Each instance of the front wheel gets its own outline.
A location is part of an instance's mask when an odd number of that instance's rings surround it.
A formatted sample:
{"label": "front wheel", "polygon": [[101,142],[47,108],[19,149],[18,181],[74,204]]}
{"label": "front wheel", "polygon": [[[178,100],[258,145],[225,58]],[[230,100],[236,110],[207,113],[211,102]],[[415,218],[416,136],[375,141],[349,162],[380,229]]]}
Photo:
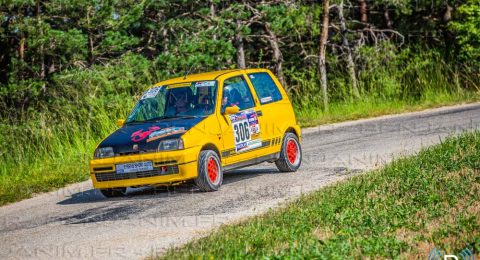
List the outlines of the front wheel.
{"label": "front wheel", "polygon": [[112,188],[108,189],[100,189],[101,194],[108,198],[119,197],[124,196],[126,193],[126,188]]}
{"label": "front wheel", "polygon": [[294,172],[300,167],[302,159],[302,152],[300,144],[298,139],[296,135],[292,133],[286,133],[283,139],[282,148],[280,152],[280,157],[275,163],[278,169],[282,172]]}
{"label": "front wheel", "polygon": [[219,157],[216,152],[210,150],[206,150],[200,152],[198,163],[198,175],[196,179],[195,178],[195,183],[200,190],[206,192],[215,191],[219,189],[223,181],[223,173]]}

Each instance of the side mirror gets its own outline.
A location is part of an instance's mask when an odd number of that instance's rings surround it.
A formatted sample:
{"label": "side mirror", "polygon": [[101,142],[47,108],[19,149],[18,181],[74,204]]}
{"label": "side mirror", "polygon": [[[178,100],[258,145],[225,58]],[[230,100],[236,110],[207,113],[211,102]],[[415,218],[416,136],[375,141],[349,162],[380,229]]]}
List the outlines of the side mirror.
{"label": "side mirror", "polygon": [[235,114],[239,112],[239,107],[237,106],[229,106],[231,107],[226,107],[225,110],[224,114],[228,115]]}
{"label": "side mirror", "polygon": [[116,125],[119,127],[122,127],[124,125],[125,121],[124,119],[119,119],[116,121]]}

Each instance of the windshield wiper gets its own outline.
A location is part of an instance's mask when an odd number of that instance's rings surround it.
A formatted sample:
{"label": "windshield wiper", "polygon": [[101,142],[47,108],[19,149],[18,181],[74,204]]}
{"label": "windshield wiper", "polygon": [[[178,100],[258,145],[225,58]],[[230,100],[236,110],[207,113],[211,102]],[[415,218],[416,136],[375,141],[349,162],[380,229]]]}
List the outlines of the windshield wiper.
{"label": "windshield wiper", "polygon": [[169,115],[171,116],[166,116],[162,117],[162,119],[166,119],[179,118],[183,118],[187,119],[194,118],[205,117],[203,116],[186,115]]}
{"label": "windshield wiper", "polygon": [[127,122],[127,124],[134,123],[139,123],[152,122],[156,122],[167,119],[179,118],[188,119],[203,117],[205,117],[206,116],[202,116],[184,115],[171,115],[167,116],[155,117],[153,118],[141,121],[133,121]]}
{"label": "windshield wiper", "polygon": [[163,117],[165,116],[159,116],[161,117],[156,117],[142,121],[144,122],[148,122],[159,121],[165,118]]}
{"label": "windshield wiper", "polygon": [[131,121],[125,122],[125,124],[129,124],[142,123],[146,121],[140,121],[135,120]]}
{"label": "windshield wiper", "polygon": [[137,123],[141,123],[150,122],[159,121],[165,118],[163,117],[157,117],[153,118],[145,120],[135,120],[127,122],[125,123],[128,124]]}

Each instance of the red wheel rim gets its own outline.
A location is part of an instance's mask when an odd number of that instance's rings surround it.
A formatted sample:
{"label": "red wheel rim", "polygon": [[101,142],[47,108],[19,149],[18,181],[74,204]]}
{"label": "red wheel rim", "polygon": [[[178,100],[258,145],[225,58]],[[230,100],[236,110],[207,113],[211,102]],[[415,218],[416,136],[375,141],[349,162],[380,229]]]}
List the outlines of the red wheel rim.
{"label": "red wheel rim", "polygon": [[216,182],[218,175],[218,166],[216,161],[214,158],[210,157],[208,160],[207,165],[208,175],[211,182],[214,183]]}
{"label": "red wheel rim", "polygon": [[298,150],[297,145],[295,141],[290,139],[291,140],[288,140],[286,147],[287,157],[290,163],[293,164],[296,162],[298,154]]}

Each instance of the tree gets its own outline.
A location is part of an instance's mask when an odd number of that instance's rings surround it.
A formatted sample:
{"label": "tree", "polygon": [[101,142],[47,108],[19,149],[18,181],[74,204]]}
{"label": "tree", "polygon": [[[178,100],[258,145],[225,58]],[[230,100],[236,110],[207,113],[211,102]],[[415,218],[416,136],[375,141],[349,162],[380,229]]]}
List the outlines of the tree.
{"label": "tree", "polygon": [[455,31],[457,35],[458,44],[460,48],[460,56],[462,60],[467,61],[471,61],[479,63],[480,57],[480,0],[468,0],[467,2],[458,8],[456,15],[458,17],[456,21],[451,21],[449,25],[451,29]]}
{"label": "tree", "polygon": [[[347,29],[344,14],[344,2],[345,1],[341,0],[337,6],[338,14],[340,25],[340,31],[342,39],[342,46],[346,53],[346,57],[348,72],[350,77],[350,81],[352,85],[352,91],[354,96],[358,98],[360,97],[360,93],[359,93],[356,74],[355,69],[355,64],[353,60],[352,54],[352,50],[349,43],[347,36]],[[366,22],[366,17],[365,20]],[[363,23],[363,18],[362,21]]]}
{"label": "tree", "polygon": [[318,67],[323,101],[323,106],[325,111],[328,111],[328,103],[327,82],[326,59],[326,45],[328,40],[329,20],[329,9],[330,7],[329,0],[323,0],[323,12],[322,27],[321,25],[322,30],[319,45]]}

